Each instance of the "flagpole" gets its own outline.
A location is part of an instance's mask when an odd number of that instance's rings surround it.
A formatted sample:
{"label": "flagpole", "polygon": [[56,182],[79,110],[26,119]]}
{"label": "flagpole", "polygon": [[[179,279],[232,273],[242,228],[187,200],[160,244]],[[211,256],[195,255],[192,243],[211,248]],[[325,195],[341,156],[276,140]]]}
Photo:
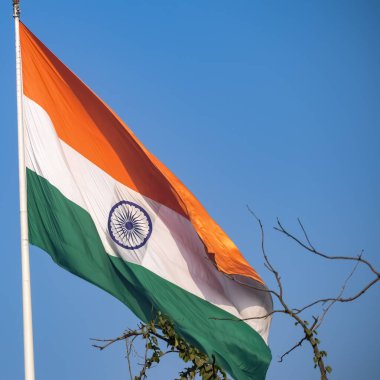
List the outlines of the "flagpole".
{"label": "flagpole", "polygon": [[26,167],[25,160],[24,126],[23,127],[22,92],[22,80],[20,38],[19,28],[20,10],[20,0],[13,0],[13,15],[15,23],[15,39],[16,63],[17,108],[18,136],[19,180],[20,206],[21,251],[22,275],[23,324],[24,334],[24,360],[25,380],[35,380],[34,367],[34,357],[33,337],[32,314],[31,292],[30,277],[29,247],[28,230],[27,199]]}

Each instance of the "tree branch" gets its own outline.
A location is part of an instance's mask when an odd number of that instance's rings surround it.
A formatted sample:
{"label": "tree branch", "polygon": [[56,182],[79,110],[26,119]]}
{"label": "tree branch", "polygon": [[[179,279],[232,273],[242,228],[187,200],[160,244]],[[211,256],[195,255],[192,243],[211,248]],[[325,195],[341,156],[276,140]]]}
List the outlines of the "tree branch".
{"label": "tree branch", "polygon": [[324,253],[314,248],[315,247],[311,244],[305,229],[299,218],[298,221],[307,240],[307,244],[303,242],[284,228],[279,219],[277,219],[277,226],[279,227],[274,227],[275,230],[278,231],[293,240],[308,251],[316,255],[324,258],[330,260],[343,260],[358,261],[366,265],[377,277],[380,281],[380,274],[369,261],[362,258],[364,252],[363,251],[357,256],[331,256]]}
{"label": "tree branch", "polygon": [[[274,310],[266,315],[246,318],[243,321],[267,318],[275,314],[287,314],[296,321],[295,324],[301,326],[305,335],[302,339],[281,356],[279,361],[282,362],[285,357],[302,345],[304,341],[308,341],[313,349],[315,367],[319,367],[321,376],[321,380],[327,380],[327,373],[331,373],[331,366],[325,366],[323,358],[328,354],[324,351],[319,349],[320,340],[315,336],[318,334],[317,330],[321,325],[327,314],[335,303],[340,302],[351,302],[358,298],[380,280],[380,274],[368,260],[363,259],[363,251],[357,256],[330,256],[316,249],[312,243],[306,230],[300,219],[297,219],[303,234],[304,240],[302,240],[285,229],[279,219],[277,219],[277,225],[273,228],[294,241],[303,248],[319,257],[330,260],[341,260],[354,261],[355,265],[344,282],[337,297],[331,297],[317,300],[299,309],[289,307],[284,298],[283,287],[279,273],[274,267],[270,261],[265,248],[265,237],[263,223],[251,209],[247,206],[248,210],[258,223],[261,234],[261,251],[263,255],[265,267],[274,275],[279,291],[269,289],[268,292],[276,297],[283,308]],[[353,296],[344,298],[343,295],[346,289],[348,283],[353,276],[359,265],[364,264],[376,277]],[[300,318],[300,314],[304,311],[318,304],[329,303],[320,317],[313,317],[314,321],[309,329],[309,322]]]}
{"label": "tree branch", "polygon": [[278,361],[279,362],[283,362],[284,357],[286,356],[296,349],[301,346],[304,341],[308,339],[305,337],[304,337],[291,348],[282,355]]}

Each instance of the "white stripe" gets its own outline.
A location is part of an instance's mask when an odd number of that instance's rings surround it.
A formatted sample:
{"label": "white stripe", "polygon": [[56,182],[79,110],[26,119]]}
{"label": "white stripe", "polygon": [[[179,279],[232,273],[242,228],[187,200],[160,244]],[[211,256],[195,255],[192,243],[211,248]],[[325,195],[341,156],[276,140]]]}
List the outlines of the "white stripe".
{"label": "white stripe", "polygon": [[[140,194],[117,181],[61,140],[57,135],[49,115],[35,102],[24,96],[24,116],[26,131],[26,163],[27,167],[46,179],[66,197],[87,211],[93,219],[106,252],[110,255],[120,257],[127,261],[137,263],[168,281],[240,318],[265,315],[271,310],[272,304],[268,293],[251,289],[232,280],[217,270],[206,254],[203,244],[192,225],[187,219],[174,211]],[[152,223],[152,233],[146,244],[138,249],[132,250],[123,248],[114,242],[108,229],[108,220],[111,208],[122,200],[130,201],[142,207],[150,216]],[[249,320],[247,323],[257,331],[267,342],[270,319]],[[254,285],[260,289],[259,284]]]}

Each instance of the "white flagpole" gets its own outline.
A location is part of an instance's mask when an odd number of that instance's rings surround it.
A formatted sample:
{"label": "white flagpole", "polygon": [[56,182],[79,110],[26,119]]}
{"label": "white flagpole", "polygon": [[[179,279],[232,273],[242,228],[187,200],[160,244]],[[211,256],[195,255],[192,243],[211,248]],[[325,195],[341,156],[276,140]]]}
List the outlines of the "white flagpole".
{"label": "white flagpole", "polygon": [[27,189],[26,176],[25,153],[22,101],[22,69],[19,26],[20,12],[20,0],[13,0],[13,15],[15,22],[15,38],[16,62],[17,107],[18,133],[19,176],[20,208],[21,244],[22,278],[23,321],[24,333],[24,358],[25,380],[35,380],[34,369],[34,357],[33,338],[32,315],[29,252],[28,226],[27,203]]}

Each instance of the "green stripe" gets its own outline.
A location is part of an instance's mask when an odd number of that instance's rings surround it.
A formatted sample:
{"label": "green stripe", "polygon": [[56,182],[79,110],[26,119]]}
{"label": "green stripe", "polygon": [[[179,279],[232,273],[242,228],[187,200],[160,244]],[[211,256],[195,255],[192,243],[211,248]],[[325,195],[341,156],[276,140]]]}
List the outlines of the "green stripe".
{"label": "green stripe", "polygon": [[238,380],[265,379],[265,375],[271,359],[271,352],[260,335],[243,322],[210,320],[209,317],[224,318],[234,318],[232,315],[165,280],[139,265],[133,264],[109,255],[105,251],[95,226],[88,212],[64,197],[62,193],[45,179],[27,169],[28,193],[29,236],[30,242],[46,251],[58,265],[107,291],[125,304],[143,321],[151,320],[155,314],[155,310],[159,310],[170,317],[175,323],[177,333],[210,356],[215,355],[217,363]]}

